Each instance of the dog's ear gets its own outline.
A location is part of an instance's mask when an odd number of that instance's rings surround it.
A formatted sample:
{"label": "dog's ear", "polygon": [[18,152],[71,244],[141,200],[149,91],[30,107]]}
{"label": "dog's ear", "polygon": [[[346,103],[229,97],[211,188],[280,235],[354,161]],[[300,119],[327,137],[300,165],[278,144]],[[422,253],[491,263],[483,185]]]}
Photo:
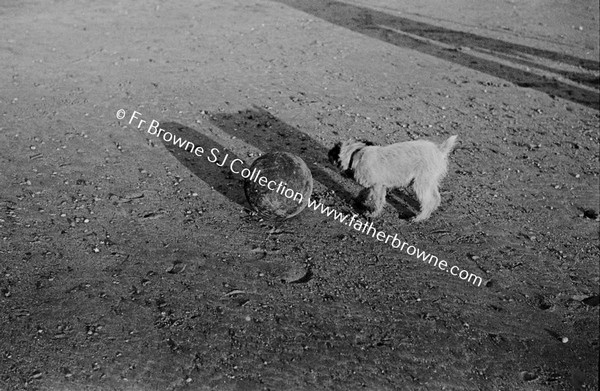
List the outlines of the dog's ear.
{"label": "dog's ear", "polygon": [[341,144],[340,149],[338,160],[338,165],[341,169],[346,170],[352,169],[350,166],[352,161],[352,157],[355,152],[365,147],[367,145],[363,142],[351,140],[347,140]]}

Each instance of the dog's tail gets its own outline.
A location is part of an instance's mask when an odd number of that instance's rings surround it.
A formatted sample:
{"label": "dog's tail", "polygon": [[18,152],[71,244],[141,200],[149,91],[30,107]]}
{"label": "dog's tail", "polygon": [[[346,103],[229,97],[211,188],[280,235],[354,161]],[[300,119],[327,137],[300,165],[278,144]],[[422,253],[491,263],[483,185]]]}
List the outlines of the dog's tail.
{"label": "dog's tail", "polygon": [[453,135],[443,142],[439,147],[442,153],[446,156],[451,152],[454,147],[456,141],[458,136],[457,135]]}

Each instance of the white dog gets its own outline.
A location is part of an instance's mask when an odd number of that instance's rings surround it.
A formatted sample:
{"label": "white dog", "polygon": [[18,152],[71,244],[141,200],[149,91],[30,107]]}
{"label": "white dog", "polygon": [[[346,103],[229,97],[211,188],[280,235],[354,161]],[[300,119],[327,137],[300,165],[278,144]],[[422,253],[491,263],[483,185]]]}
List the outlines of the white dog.
{"label": "white dog", "polygon": [[375,217],[381,213],[385,204],[386,192],[388,188],[408,187],[411,183],[421,206],[420,212],[412,221],[421,221],[429,218],[431,214],[441,203],[441,199],[438,189],[440,182],[447,173],[448,157],[454,146],[457,138],[455,134],[439,145],[427,140],[418,140],[398,143],[386,146],[377,146],[367,142],[349,140],[335,145],[329,152],[330,161],[349,174],[361,185],[366,188],[360,193],[359,198],[369,217]]}

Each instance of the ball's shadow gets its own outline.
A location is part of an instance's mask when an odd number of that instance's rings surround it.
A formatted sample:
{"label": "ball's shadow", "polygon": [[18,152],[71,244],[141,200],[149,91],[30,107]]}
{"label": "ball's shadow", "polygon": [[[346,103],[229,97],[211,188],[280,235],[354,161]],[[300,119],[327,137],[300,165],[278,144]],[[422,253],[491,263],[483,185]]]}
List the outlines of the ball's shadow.
{"label": "ball's shadow", "polygon": [[[244,189],[244,179],[230,170],[228,163],[237,158],[243,160],[248,167],[250,163],[238,156],[225,146],[217,142],[212,138],[202,133],[184,125],[174,122],[160,123],[161,128],[177,137],[181,138],[194,144],[194,147],[203,147],[203,153],[200,157],[190,151],[192,147],[182,148],[172,142],[167,142],[161,139],[167,150],[196,176],[230,200],[245,208],[250,208],[245,196]],[[224,165],[222,162],[226,155],[228,155],[227,160]],[[210,153],[215,148],[220,152]]]}

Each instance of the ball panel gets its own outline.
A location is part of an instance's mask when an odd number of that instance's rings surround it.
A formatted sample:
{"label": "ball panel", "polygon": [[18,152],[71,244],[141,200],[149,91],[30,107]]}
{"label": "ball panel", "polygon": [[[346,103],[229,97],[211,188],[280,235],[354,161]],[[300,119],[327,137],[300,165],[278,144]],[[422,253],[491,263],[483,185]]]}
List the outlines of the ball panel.
{"label": "ball panel", "polygon": [[[266,154],[255,160],[250,167],[251,171],[260,170],[260,174],[255,178],[246,178],[244,186],[246,197],[253,209],[267,217],[271,217],[287,219],[297,215],[306,207],[313,188],[313,181],[311,173],[304,161],[299,157],[287,152],[275,152]],[[271,189],[266,186],[261,186],[257,180],[264,176]]]}

